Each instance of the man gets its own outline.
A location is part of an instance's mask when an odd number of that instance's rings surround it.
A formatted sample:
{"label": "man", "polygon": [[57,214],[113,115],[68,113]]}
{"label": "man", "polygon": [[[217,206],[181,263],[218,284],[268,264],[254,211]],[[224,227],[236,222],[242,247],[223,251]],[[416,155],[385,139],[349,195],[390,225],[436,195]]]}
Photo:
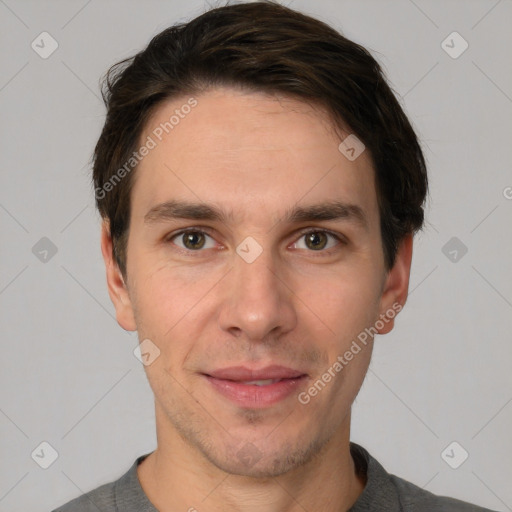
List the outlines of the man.
{"label": "man", "polygon": [[158,446],[154,452],[139,457],[119,480],[102,486],[66,504],[57,511],[272,511],[482,511],[480,507],[432,494],[387,472],[364,448],[350,442],[350,410],[368,368],[375,334],[388,334],[407,297],[414,233],[421,228],[427,187],[426,165],[415,134],[371,54],[319,21],[268,1],[215,8],[189,23],[167,29],[155,37],[144,51],[110,69],[104,94],[108,115],[94,154],[94,183],[98,208],[103,218],[101,245],[106,267],[108,287],[121,328],[138,331],[147,376],[155,397]]}

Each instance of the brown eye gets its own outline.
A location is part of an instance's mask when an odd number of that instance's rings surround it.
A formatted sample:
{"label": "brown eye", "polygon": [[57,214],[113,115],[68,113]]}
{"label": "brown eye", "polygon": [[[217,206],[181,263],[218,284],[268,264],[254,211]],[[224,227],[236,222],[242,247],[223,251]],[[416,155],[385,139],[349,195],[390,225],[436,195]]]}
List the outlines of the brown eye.
{"label": "brown eye", "polygon": [[315,230],[310,230],[302,233],[300,237],[293,245],[293,249],[303,249],[316,252],[323,252],[327,253],[329,249],[334,249],[336,246],[345,244],[344,240],[339,236],[329,231],[317,229]]}
{"label": "brown eye", "polygon": [[182,241],[185,247],[192,250],[201,249],[205,244],[205,238],[203,233],[198,232],[194,232],[190,231],[192,232],[187,232],[182,234]]}
{"label": "brown eye", "polygon": [[322,232],[312,232],[305,235],[306,244],[308,248],[315,250],[319,250],[324,249],[328,241],[328,237],[326,233]]}
{"label": "brown eye", "polygon": [[196,229],[189,229],[177,233],[167,239],[171,243],[184,250],[198,252],[202,249],[207,249],[214,248],[216,244],[214,239],[204,231]]}

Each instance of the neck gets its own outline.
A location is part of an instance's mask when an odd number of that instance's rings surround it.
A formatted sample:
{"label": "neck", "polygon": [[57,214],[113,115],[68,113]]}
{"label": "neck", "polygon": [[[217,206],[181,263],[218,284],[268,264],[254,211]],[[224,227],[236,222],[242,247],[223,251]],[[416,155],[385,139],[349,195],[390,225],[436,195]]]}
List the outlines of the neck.
{"label": "neck", "polygon": [[226,473],[210,462],[196,448],[187,443],[166,421],[165,414],[156,407],[158,448],[138,466],[137,472],[140,483],[149,500],[161,512],[187,511],[230,512],[259,512],[263,509],[269,512],[302,512],[306,510],[321,510],[327,512],[341,512],[350,509],[364,489],[365,481],[356,474],[354,462],[350,453],[350,412],[341,426],[323,447],[306,463],[276,477],[256,478]]}

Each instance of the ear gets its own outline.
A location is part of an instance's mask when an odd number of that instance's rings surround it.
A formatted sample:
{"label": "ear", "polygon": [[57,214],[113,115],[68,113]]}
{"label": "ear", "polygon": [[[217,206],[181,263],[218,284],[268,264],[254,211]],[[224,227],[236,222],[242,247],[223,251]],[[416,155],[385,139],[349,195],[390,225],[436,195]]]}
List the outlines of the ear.
{"label": "ear", "polygon": [[127,287],[125,283],[121,272],[113,256],[113,246],[108,221],[103,221],[101,232],[101,249],[105,265],[107,282],[109,295],[113,303],[116,310],[116,317],[117,321],[122,328],[128,331],[133,331],[137,330],[132,304],[129,296]]}
{"label": "ear", "polygon": [[378,328],[377,322],[375,327],[379,334],[386,334],[392,330],[394,326],[394,318],[404,306],[407,299],[413,248],[413,235],[409,233],[402,241],[397,252],[395,263],[388,273],[384,283],[380,304],[380,315],[378,324],[385,324],[382,328]]}

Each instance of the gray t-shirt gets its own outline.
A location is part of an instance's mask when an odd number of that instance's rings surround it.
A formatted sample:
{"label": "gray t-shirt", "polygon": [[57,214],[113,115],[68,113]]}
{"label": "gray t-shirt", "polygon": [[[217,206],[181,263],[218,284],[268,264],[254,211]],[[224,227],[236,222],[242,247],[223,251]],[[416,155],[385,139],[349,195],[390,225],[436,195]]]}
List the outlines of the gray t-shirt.
{"label": "gray t-shirt", "polygon": [[[350,449],[358,473],[366,475],[367,482],[365,488],[354,505],[348,512],[481,512],[492,512],[492,511],[464,502],[450,498],[437,496],[403,479],[388,473],[364,448],[354,443],[350,443]],[[143,491],[137,476],[137,466],[149,453],[137,458],[129,470],[118,480],[103,485],[73,500],[52,512],[158,512]]]}

